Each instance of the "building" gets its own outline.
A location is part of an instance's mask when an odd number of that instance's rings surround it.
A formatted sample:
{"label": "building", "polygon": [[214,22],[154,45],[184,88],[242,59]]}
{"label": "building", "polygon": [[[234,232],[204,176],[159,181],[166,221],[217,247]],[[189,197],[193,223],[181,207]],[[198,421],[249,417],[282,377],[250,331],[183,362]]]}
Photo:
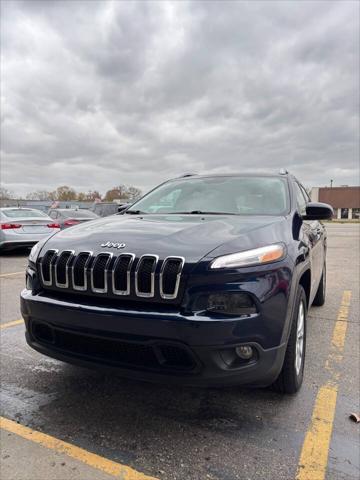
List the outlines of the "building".
{"label": "building", "polygon": [[[74,209],[78,208],[85,209],[92,209],[94,202],[92,201],[79,201],[75,200],[69,201],[38,200],[14,199],[0,199],[0,208],[5,207],[22,207],[27,208],[38,209],[46,213],[48,212],[50,208],[59,208],[70,208]],[[114,203],[120,206],[129,202],[133,203],[135,200],[123,199],[116,199],[111,202],[106,203]]]}
{"label": "building", "polygon": [[330,204],[334,210],[334,218],[341,219],[360,219],[360,186],[342,186],[338,187],[315,187],[311,189],[311,200]]}
{"label": "building", "polygon": [[[34,200],[12,199],[0,199],[0,207],[20,207],[38,209],[42,211],[47,212],[54,203],[54,201],[50,200]],[[80,202],[75,200],[73,201],[58,201],[58,208],[85,208],[90,209],[94,202]]]}

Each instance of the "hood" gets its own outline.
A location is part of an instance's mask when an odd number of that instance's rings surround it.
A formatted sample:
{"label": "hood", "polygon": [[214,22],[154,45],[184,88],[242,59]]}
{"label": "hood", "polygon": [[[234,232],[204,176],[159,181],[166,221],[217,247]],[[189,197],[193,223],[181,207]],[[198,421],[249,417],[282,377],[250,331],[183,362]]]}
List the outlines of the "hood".
{"label": "hood", "polygon": [[[216,256],[237,251],[245,250],[280,241],[281,224],[285,221],[285,217],[222,215],[153,215],[135,216],[126,214],[111,216],[88,222],[69,228],[58,233],[47,242],[46,248],[71,249],[78,251],[92,250],[95,254],[105,251],[111,251],[115,254],[123,252],[133,253],[137,256],[145,254],[155,254],[162,258],[169,256],[182,256],[191,262],[196,262],[205,256]],[[123,249],[100,247],[106,242],[127,244]]]}

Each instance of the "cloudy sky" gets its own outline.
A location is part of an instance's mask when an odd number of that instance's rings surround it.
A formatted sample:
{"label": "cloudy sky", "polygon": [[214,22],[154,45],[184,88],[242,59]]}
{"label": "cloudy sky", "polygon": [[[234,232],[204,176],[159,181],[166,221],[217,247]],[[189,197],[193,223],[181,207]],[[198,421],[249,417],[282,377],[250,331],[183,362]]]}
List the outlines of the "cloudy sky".
{"label": "cloudy sky", "polygon": [[335,184],[358,184],[359,129],[359,2],[355,1],[180,1],[80,1],[2,0],[1,51],[1,160],[1,178],[3,186],[21,195],[37,189],[52,189],[65,183],[79,190],[99,189],[102,193],[120,183],[134,185],[146,190],[164,180],[185,172],[239,172],[251,170],[276,170],[286,166],[308,186],[329,184],[331,178]]}

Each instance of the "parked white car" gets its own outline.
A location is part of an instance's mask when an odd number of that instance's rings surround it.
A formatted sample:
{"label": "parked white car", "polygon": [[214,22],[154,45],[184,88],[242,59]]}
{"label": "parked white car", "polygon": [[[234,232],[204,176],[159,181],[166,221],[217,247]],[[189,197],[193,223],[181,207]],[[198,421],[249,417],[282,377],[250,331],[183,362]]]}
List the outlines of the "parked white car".
{"label": "parked white car", "polygon": [[0,251],[9,250],[21,247],[31,247],[43,238],[48,236],[56,231],[60,231],[60,225],[44,213],[39,210],[27,208],[10,207],[6,208],[0,208]]}

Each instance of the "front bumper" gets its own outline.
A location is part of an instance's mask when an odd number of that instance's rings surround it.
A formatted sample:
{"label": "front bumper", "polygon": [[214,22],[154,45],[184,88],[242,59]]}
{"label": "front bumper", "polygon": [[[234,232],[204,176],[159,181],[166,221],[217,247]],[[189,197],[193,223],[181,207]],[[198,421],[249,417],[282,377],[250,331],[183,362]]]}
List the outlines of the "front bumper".
{"label": "front bumper", "polygon": [[[251,318],[212,319],[181,315],[180,312],[168,311],[159,312],[149,311],[129,311],[71,302],[53,297],[32,294],[31,290],[24,290],[21,294],[21,309],[26,325],[26,338],[29,345],[39,352],[60,360],[84,366],[99,366],[114,370],[123,376],[147,381],[168,382],[202,386],[251,385],[265,386],[272,383],[277,377],[282,367],[286,346],[285,342],[267,348],[261,340],[263,333],[261,329],[265,320],[258,314]],[[244,344],[251,345],[255,352],[254,358],[247,362],[234,360],[235,347]]]}

